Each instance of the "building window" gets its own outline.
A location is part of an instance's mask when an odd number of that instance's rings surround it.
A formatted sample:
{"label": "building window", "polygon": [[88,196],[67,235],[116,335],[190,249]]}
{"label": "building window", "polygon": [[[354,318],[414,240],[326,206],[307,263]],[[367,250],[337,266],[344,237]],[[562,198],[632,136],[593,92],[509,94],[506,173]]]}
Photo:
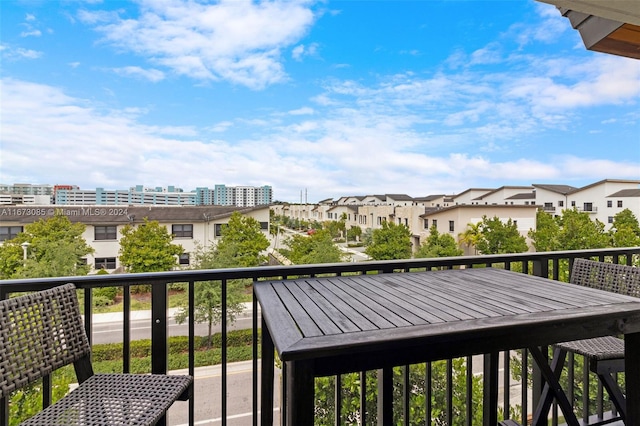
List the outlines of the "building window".
{"label": "building window", "polygon": [[215,237],[221,237],[222,235],[222,225],[224,224],[216,224],[214,225],[215,231]]}
{"label": "building window", "polygon": [[175,237],[176,238],[193,238],[193,225],[191,224],[179,224],[175,225],[172,225],[172,233]]}
{"label": "building window", "polygon": [[575,201],[571,201],[571,207],[576,207],[576,202]]}
{"label": "building window", "polygon": [[117,226],[94,226],[94,240],[117,240]]}
{"label": "building window", "polygon": [[95,268],[96,270],[105,269],[111,270],[116,269],[116,258],[114,257],[107,257],[105,258],[95,258]]}
{"label": "building window", "polygon": [[612,200],[608,200],[607,203],[607,207],[610,208],[611,208],[613,203],[612,204]]}
{"label": "building window", "polygon": [[424,229],[428,229],[429,228],[428,223],[428,219],[424,219]]}
{"label": "building window", "polygon": [[613,224],[614,221],[614,217],[612,216],[608,216],[608,222],[609,224]]}
{"label": "building window", "polygon": [[454,221],[449,221],[449,231],[454,233],[455,229]]}
{"label": "building window", "polygon": [[19,233],[23,232],[23,227],[21,226],[0,226],[0,241],[3,241],[10,240],[16,237]]}
{"label": "building window", "polygon": [[189,253],[181,253],[179,257],[179,265],[184,266],[189,266],[190,264],[190,260]]}
{"label": "building window", "polygon": [[263,230],[268,230],[269,224],[268,222],[259,222],[260,224],[260,229]]}
{"label": "building window", "polygon": [[437,219],[432,219],[432,226],[437,228]]}
{"label": "building window", "polygon": [[622,208],[623,206],[623,202],[622,200],[618,200],[617,202],[617,206],[618,208]]}
{"label": "building window", "polygon": [[593,211],[593,204],[591,203],[584,203],[583,211],[589,212]]}
{"label": "building window", "polygon": [[565,201],[561,200],[559,201],[558,202],[558,206],[560,207],[564,207],[564,202]]}

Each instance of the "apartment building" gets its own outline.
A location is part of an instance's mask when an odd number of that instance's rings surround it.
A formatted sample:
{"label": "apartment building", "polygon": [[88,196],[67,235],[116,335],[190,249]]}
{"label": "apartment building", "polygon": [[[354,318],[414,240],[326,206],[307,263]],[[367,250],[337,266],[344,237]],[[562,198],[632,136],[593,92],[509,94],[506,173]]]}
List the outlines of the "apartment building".
{"label": "apartment building", "polygon": [[207,187],[199,187],[192,191],[186,192],[182,189],[174,186],[160,187],[146,187],[139,185],[131,187],[127,190],[111,190],[99,187],[94,190],[81,189],[74,185],[42,185],[20,184],[8,185],[0,184],[0,205],[19,205],[23,204],[38,205],[54,204],[63,206],[80,205],[88,206],[95,205],[103,206],[118,205],[177,205],[189,206],[204,205],[213,205],[247,207],[270,204],[273,199],[273,191],[271,186],[252,187],[248,186],[229,187],[225,185],[215,185],[214,190]]}
{"label": "apartment building", "polygon": [[143,223],[145,219],[156,221],[165,226],[170,233],[174,235],[173,243],[182,245],[184,252],[179,258],[179,266],[188,267],[191,262],[190,256],[198,245],[206,248],[215,244],[221,235],[222,224],[227,223],[232,213],[237,211],[258,221],[265,235],[269,236],[269,206],[262,206],[241,208],[234,206],[97,206],[22,206],[0,207],[0,242],[15,237],[27,224],[59,214],[65,215],[73,222],[83,223],[86,227],[83,237],[95,251],[92,255],[87,256],[86,261],[95,270],[104,269],[110,272],[121,270],[118,255],[120,247],[121,229],[128,224],[135,225]]}
{"label": "apartment building", "polygon": [[591,220],[599,220],[609,229],[616,214],[628,207],[640,220],[640,180],[626,180],[606,179],[580,188],[561,184],[533,184],[529,186],[505,186],[498,188],[471,188],[456,195],[434,195],[413,198],[404,194],[394,194],[340,197],[336,200],[326,199],[317,204],[288,204],[271,206],[275,214],[308,221],[340,220],[343,213],[347,215],[346,227],[359,226],[364,230],[380,228],[385,221],[406,225],[411,230],[416,248],[428,236],[430,226],[435,223],[439,233],[449,233],[456,239],[466,228],[467,223],[479,223],[483,216],[510,219],[515,222],[521,234],[528,239],[528,232],[536,227],[536,213],[539,208],[552,215],[561,215],[566,208],[589,212]]}
{"label": "apartment building", "polygon": [[37,185],[16,183],[12,185],[0,184],[0,205],[21,204],[28,204],[32,205],[39,204],[50,204],[55,189],[50,185]]}

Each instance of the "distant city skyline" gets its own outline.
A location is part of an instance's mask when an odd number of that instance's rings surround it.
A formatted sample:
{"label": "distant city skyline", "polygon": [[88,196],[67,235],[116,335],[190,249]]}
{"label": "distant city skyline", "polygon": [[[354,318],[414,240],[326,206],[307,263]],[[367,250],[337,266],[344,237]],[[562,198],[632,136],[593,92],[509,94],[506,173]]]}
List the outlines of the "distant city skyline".
{"label": "distant city skyline", "polygon": [[343,194],[407,193],[416,196],[458,193],[472,187],[498,187],[503,185],[564,184],[580,187],[602,179],[636,179],[640,177],[640,61],[586,50],[579,35],[553,6],[532,0],[454,1],[351,1],[275,0],[267,2],[172,0],[168,2],[140,1],[43,2],[0,1],[0,183],[75,184],[82,188],[130,188],[129,182],[150,182],[162,187],[196,188],[226,181],[228,186],[273,187],[276,200],[288,202],[317,201]]}

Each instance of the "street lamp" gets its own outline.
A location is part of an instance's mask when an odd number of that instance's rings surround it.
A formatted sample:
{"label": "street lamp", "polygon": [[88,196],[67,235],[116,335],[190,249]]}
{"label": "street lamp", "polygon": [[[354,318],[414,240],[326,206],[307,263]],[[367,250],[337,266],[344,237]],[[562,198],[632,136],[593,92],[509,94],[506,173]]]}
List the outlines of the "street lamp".
{"label": "street lamp", "polygon": [[28,250],[29,245],[30,247],[30,243],[25,241],[25,242],[22,243],[21,246],[23,250],[23,259],[26,263],[27,258]]}

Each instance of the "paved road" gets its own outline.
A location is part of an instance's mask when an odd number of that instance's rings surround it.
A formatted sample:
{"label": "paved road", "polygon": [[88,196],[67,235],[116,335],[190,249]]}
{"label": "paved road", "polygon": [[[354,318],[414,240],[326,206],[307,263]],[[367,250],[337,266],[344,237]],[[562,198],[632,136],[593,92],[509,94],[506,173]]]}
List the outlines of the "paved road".
{"label": "paved road", "polygon": [[[227,424],[231,426],[252,426],[252,391],[253,387],[252,372],[252,361],[228,364],[227,420]],[[196,369],[194,394],[195,414],[194,425],[216,425],[221,424],[221,366],[211,366]],[[188,403],[179,401],[174,404],[168,413],[168,424],[174,426],[186,426],[188,422]],[[279,408],[279,382],[275,379],[274,406]],[[274,423],[279,423],[279,409],[274,409]],[[188,371],[175,371],[174,374],[186,374]],[[280,372],[276,370],[276,379]]]}
{"label": "paved road", "polygon": [[[121,320],[107,321],[98,319],[94,321],[92,339],[92,344],[98,344],[122,342],[122,324]],[[151,333],[151,327],[150,318],[131,319],[131,340],[150,339]],[[237,318],[233,325],[228,326],[228,330],[247,329],[252,327],[252,314],[249,312]],[[188,324],[177,324],[173,318],[170,317],[168,327],[170,336],[188,335]],[[195,335],[206,336],[208,332],[207,324],[195,324]],[[213,333],[221,332],[221,327],[218,325],[213,327]]]}

